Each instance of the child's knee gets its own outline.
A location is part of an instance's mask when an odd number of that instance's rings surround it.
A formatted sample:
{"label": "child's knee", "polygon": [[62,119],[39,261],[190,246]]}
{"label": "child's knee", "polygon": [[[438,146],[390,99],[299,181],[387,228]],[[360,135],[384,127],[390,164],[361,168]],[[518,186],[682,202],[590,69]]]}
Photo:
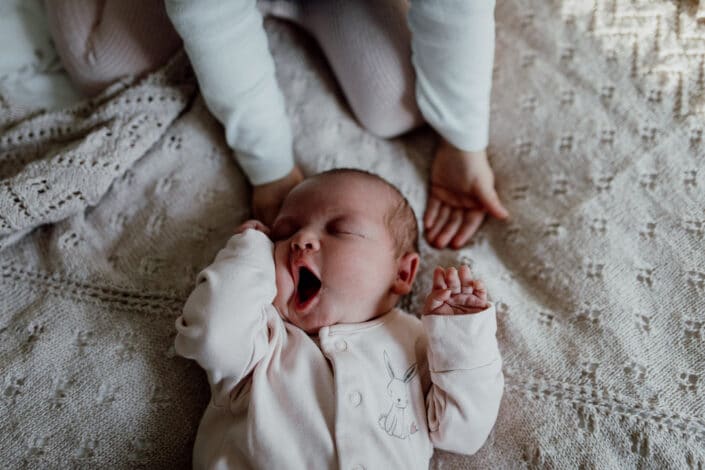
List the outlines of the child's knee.
{"label": "child's knee", "polygon": [[85,0],[81,2],[47,2],[47,15],[50,31],[63,64],[75,84],[85,93],[90,95],[98,92],[104,87],[126,75],[140,75],[161,65],[180,47],[180,39],[169,22],[161,0],[113,2],[102,6],[100,1]]}
{"label": "child's knee", "polygon": [[394,103],[381,105],[373,103],[368,103],[363,106],[358,105],[354,112],[360,124],[368,131],[376,136],[383,138],[390,138],[398,136],[407,132],[419,126],[424,123],[423,117],[414,103],[407,103],[399,101]]}

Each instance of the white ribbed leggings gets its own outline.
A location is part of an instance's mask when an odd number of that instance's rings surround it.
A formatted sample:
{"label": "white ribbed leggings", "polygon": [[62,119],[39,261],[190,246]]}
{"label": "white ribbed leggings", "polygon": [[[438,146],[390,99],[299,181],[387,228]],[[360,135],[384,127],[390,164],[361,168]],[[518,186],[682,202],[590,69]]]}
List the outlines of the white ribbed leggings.
{"label": "white ribbed leggings", "polygon": [[[423,120],[415,101],[414,74],[411,62],[410,33],[406,20],[408,5],[405,0],[261,0],[259,5],[264,14],[287,19],[301,26],[317,41],[337,78],[354,114],[363,126],[378,136],[389,137],[401,134],[421,124]],[[160,66],[180,47],[180,39],[168,20],[162,0],[128,0],[112,1],[90,0],[48,0],[46,4],[49,26],[58,52],[68,73],[79,87],[88,94],[93,94],[123,76],[143,74]]]}

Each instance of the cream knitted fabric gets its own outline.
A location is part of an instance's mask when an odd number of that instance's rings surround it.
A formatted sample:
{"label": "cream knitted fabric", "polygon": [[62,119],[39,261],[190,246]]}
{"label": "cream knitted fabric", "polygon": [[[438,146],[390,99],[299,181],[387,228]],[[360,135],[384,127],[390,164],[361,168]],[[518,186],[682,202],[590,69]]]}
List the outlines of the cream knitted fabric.
{"label": "cream knitted fabric", "polygon": [[[472,245],[459,252],[435,251],[422,245],[423,270],[406,307],[414,311],[430,285],[433,265],[467,261],[483,279],[498,307],[498,339],[505,363],[506,391],[495,430],[479,453],[469,458],[438,452],[432,464],[437,468],[665,468],[705,467],[705,216],[702,62],[705,26],[695,21],[696,3],[641,0],[551,1],[499,1],[490,152],[501,196],[513,215],[510,223],[486,223]],[[6,112],[0,132],[0,231],[0,456],[10,468],[188,468],[193,438],[208,396],[205,377],[195,364],[173,356],[174,323],[199,269],[207,265],[248,211],[248,187],[225,146],[222,132],[193,91],[193,79],[175,74],[178,64],[138,85],[121,85],[72,110],[41,114],[18,121],[10,117],[11,97],[2,97]],[[421,215],[433,136],[426,130],[390,142],[368,135],[352,120],[320,55],[296,28],[268,21],[267,30],[290,115],[301,165],[309,173],[337,166],[354,166],[376,171],[398,185]]]}

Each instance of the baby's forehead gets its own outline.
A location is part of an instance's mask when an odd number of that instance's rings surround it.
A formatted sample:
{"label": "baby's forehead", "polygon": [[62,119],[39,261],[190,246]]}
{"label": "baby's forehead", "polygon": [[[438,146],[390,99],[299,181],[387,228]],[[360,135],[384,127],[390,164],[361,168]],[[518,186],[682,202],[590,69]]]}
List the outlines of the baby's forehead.
{"label": "baby's forehead", "polygon": [[380,200],[380,202],[385,202],[390,199],[394,192],[390,185],[383,180],[371,174],[352,172],[343,172],[339,173],[326,173],[313,176],[303,181],[299,186],[303,189],[311,190],[306,192],[314,192],[323,191],[330,194],[341,193],[346,193],[351,196],[356,195],[374,195],[374,197],[386,196],[384,200]]}
{"label": "baby's forehead", "polygon": [[373,213],[379,211],[386,213],[395,201],[393,188],[389,187],[384,181],[373,176],[362,174],[334,173],[313,176],[305,180],[292,190],[285,200],[284,206],[288,208],[301,208],[305,206],[311,209],[321,210],[332,209],[353,212]]}

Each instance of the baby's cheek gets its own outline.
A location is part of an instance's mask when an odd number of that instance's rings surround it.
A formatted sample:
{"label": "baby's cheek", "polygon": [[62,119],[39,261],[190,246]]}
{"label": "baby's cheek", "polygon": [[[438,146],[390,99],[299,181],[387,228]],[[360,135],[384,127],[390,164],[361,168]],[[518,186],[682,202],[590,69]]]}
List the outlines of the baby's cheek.
{"label": "baby's cheek", "polygon": [[293,281],[291,278],[285,265],[279,261],[281,253],[275,251],[275,273],[276,295],[273,304],[282,314],[286,313],[284,309],[294,291]]}
{"label": "baby's cheek", "polygon": [[283,293],[287,291],[291,293],[293,290],[293,281],[288,273],[285,268],[276,267],[276,286],[278,294],[281,292]]}

